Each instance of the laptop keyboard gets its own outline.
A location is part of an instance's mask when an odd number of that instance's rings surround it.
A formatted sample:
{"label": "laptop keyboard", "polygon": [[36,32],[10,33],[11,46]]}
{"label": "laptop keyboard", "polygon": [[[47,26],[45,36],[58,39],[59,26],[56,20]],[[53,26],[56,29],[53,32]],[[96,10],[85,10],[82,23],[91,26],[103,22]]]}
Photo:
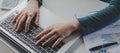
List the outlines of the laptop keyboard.
{"label": "laptop keyboard", "polygon": [[[41,27],[34,27],[33,25],[29,26],[32,28],[30,28],[31,30],[27,33],[25,33],[25,32],[21,30],[20,32],[16,32],[13,26],[14,26],[14,23],[12,23],[12,19],[15,15],[16,11],[14,12],[12,12],[14,13],[10,15],[7,17],[8,18],[4,20],[0,25],[1,27],[10,33],[16,38],[18,39],[30,48],[34,50],[32,51],[35,51],[37,53],[56,53],[64,44],[62,41],[58,46],[53,49],[50,47],[53,43],[55,41],[52,42],[48,45],[44,47],[43,47],[40,45],[35,45],[35,42],[38,40],[34,39],[37,34],[43,30]],[[24,27],[23,26],[23,28],[24,28]],[[22,29],[22,28],[21,27],[21,29]]]}

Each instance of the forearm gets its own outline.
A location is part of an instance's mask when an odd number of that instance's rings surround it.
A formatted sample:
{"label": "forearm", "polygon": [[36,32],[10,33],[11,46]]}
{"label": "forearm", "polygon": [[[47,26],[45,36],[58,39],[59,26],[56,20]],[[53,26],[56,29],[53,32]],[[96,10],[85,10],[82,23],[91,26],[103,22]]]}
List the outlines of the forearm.
{"label": "forearm", "polygon": [[[114,22],[119,19],[120,19],[120,17],[118,17],[120,14],[120,2],[119,4],[120,1],[118,0],[114,0],[116,1],[111,2],[109,6],[102,10],[94,14],[81,18],[78,19],[80,24],[80,27],[82,31],[83,35],[87,35],[88,34],[96,31]],[[117,4],[117,2],[118,2],[118,3]]]}

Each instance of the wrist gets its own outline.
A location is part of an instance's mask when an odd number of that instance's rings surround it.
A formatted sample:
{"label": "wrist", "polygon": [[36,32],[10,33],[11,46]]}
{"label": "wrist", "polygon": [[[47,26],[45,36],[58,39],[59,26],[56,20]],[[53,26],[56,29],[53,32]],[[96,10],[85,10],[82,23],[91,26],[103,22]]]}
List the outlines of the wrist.
{"label": "wrist", "polygon": [[30,4],[34,5],[39,6],[38,1],[39,0],[29,0],[28,4]]}
{"label": "wrist", "polygon": [[71,25],[72,30],[74,31],[80,28],[80,24],[78,20],[76,19],[74,19],[69,22]]}

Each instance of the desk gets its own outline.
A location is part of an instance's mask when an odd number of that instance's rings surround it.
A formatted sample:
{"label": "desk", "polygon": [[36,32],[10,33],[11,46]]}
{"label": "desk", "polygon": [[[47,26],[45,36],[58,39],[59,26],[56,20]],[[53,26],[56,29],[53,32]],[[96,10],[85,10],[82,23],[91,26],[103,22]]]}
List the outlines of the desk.
{"label": "desk", "polygon": [[[47,8],[49,9],[56,14],[56,15],[61,17],[62,18],[67,19],[67,21],[68,21],[74,18],[74,14],[77,12],[81,12],[79,13],[82,14],[89,13],[90,12],[99,10],[105,7],[106,7],[107,4],[103,2],[101,2],[98,0],[44,0],[44,1],[43,5]],[[13,53],[15,52],[11,51],[12,50],[8,48],[10,47],[7,47],[4,43],[0,41],[0,53]],[[76,48],[77,49],[73,52],[76,53],[87,53],[87,51],[85,49],[84,43],[80,43],[82,44],[78,46],[80,47]],[[0,17],[3,13],[7,13],[3,11],[2,10],[2,14],[0,14]]]}

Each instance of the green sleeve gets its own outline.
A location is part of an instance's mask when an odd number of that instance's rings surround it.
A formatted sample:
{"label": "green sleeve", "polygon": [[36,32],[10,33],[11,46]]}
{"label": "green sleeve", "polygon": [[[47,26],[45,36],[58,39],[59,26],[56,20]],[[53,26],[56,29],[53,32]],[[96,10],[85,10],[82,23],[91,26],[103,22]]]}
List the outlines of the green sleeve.
{"label": "green sleeve", "polygon": [[42,4],[42,0],[38,0],[39,2],[39,6],[43,5]]}
{"label": "green sleeve", "polygon": [[80,18],[78,18],[78,20],[80,24],[80,28],[82,31],[83,35],[87,35],[88,34],[96,31],[112,23],[116,21],[120,18],[120,0],[112,0],[109,2],[109,6],[104,9],[103,9],[96,13],[91,15]]}
{"label": "green sleeve", "polygon": [[111,1],[109,0],[100,0],[108,3]]}

